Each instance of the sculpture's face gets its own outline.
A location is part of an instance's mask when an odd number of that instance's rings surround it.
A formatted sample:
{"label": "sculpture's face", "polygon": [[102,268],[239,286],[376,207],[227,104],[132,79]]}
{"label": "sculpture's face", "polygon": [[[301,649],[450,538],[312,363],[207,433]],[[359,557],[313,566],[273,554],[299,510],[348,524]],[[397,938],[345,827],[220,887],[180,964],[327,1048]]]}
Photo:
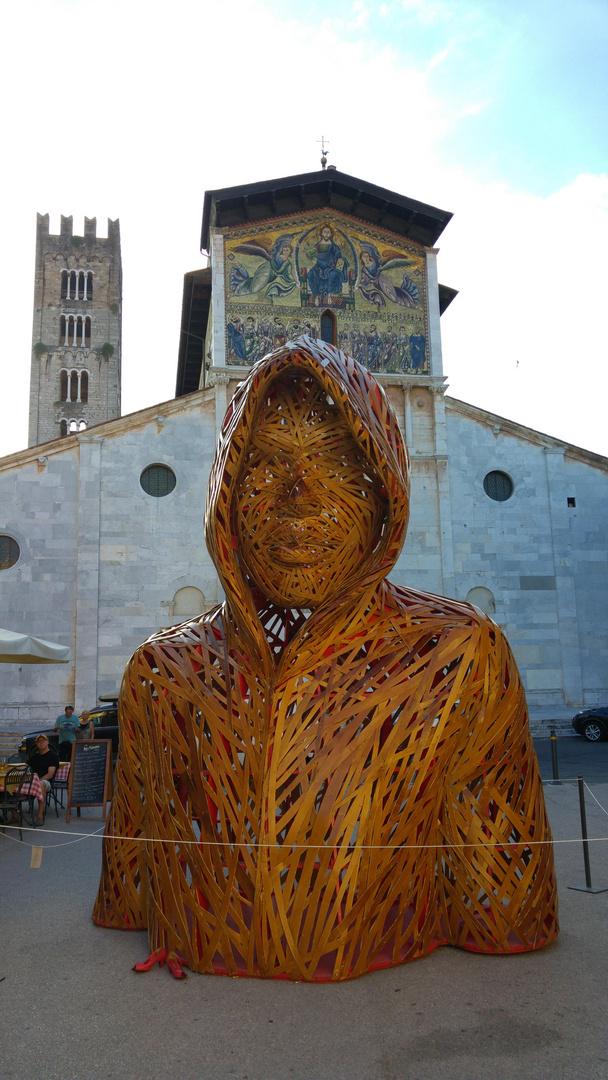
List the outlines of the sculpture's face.
{"label": "sculpture's face", "polygon": [[285,607],[316,607],[341,589],[341,583],[366,561],[366,557],[380,540],[385,503],[381,493],[383,485],[360,451],[341,414],[313,378],[281,378],[274,383],[256,420],[235,495],[234,522],[242,565],[252,581],[270,601]]}

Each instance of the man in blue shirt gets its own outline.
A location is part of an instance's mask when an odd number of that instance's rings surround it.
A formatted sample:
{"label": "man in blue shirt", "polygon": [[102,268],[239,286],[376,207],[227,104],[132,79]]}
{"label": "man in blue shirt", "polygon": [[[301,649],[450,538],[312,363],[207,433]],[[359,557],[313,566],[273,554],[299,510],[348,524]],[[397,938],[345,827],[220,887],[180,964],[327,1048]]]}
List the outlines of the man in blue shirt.
{"label": "man in blue shirt", "polygon": [[59,760],[67,761],[71,760],[72,744],[75,741],[76,733],[79,727],[79,719],[74,713],[74,707],[66,704],[64,713],[60,715],[57,719],[54,731],[59,733],[58,745],[59,755]]}

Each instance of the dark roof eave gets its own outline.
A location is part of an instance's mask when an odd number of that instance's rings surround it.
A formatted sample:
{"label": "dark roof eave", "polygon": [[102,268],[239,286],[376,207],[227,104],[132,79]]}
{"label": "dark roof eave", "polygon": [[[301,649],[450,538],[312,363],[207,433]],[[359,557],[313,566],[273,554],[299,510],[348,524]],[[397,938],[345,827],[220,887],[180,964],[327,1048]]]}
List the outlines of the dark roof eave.
{"label": "dark roof eave", "polygon": [[[204,340],[209,313],[211,292],[211,268],[203,268],[184,275],[183,294],[175,396],[179,397],[198,389],[203,362]],[[193,335],[192,326],[195,306],[200,325],[196,328],[201,332]],[[199,295],[195,297],[195,289]]]}
{"label": "dark roof eave", "polygon": [[[309,173],[205,192],[201,238],[201,250],[208,250],[210,228],[216,224],[218,205],[220,209],[220,228],[222,209],[231,211],[232,219],[228,224],[238,224],[257,219],[250,217],[250,209],[261,206],[264,212],[256,216],[261,219],[305,209],[306,194],[317,199],[316,207],[333,206],[341,200],[351,200],[353,216],[361,216],[366,209],[378,213],[380,220],[375,223],[382,227],[381,219],[389,214],[391,221],[384,226],[391,231],[411,237],[428,246],[434,244],[451,218],[451,213],[388,190],[332,169]],[[291,197],[295,203],[291,209],[275,209],[278,201]],[[338,208],[349,213],[347,204]]]}

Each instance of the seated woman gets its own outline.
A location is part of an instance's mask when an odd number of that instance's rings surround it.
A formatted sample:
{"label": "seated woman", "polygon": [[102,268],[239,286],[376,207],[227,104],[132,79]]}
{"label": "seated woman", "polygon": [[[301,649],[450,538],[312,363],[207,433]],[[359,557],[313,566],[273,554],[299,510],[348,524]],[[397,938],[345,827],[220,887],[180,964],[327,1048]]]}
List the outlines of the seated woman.
{"label": "seated woman", "polygon": [[[229,406],[209,486],[205,533],[227,600],[200,618],[156,634],[137,650],[125,672],[120,701],[120,744],[116,790],[105,841],[102,875],[93,917],[102,927],[148,928],[152,957],[140,970],[167,958],[175,975],[186,965],[196,971],[309,980],[340,980],[423,956],[444,943],[489,954],[536,950],[557,935],[557,905],[550,834],[519,675],[502,632],[486,615],[465,603],[392,585],[386,578],[404,543],[409,507],[408,462],[396,418],[372,375],[330,346],[303,337],[258,363]],[[140,835],[166,843],[140,843]]]}

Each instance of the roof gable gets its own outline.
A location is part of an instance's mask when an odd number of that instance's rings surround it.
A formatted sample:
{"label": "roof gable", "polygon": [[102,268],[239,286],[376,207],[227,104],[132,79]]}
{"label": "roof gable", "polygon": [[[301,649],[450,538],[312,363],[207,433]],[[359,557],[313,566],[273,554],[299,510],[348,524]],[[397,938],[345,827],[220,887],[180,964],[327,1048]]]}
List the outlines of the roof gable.
{"label": "roof gable", "polygon": [[201,250],[208,250],[210,228],[215,227],[222,228],[328,207],[393,232],[427,246],[434,244],[451,218],[452,214],[330,168],[325,170],[221,189],[212,190],[205,193],[201,239]]}

